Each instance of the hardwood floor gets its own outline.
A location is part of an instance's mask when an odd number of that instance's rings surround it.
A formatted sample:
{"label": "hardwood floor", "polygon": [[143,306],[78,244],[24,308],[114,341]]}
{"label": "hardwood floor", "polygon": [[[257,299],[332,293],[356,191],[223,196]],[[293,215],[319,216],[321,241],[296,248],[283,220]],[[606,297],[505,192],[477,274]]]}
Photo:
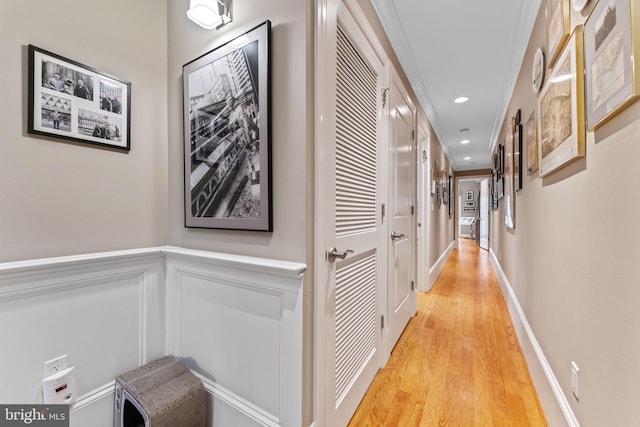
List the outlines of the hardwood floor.
{"label": "hardwood floor", "polygon": [[352,419],[349,426],[448,426],[453,427],[488,426],[547,426],[495,274],[486,251],[482,250],[471,240],[460,239],[459,250],[453,252],[435,285],[429,293],[419,293],[417,314],[409,323],[393,351],[386,367],[380,370]]}

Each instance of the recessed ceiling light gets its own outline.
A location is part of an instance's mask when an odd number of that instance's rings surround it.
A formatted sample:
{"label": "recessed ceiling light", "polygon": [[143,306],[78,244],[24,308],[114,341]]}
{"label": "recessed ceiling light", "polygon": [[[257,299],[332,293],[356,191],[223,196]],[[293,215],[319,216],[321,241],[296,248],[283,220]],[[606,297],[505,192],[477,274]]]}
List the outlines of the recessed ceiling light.
{"label": "recessed ceiling light", "polygon": [[462,144],[466,144],[470,143],[470,140],[466,139],[462,140],[459,142]]}
{"label": "recessed ceiling light", "polygon": [[462,96],[457,98],[454,100],[454,103],[464,103],[468,101],[469,99],[470,98],[466,96]]}
{"label": "recessed ceiling light", "polygon": [[471,158],[467,156],[468,157],[464,157],[464,160],[470,160]]}

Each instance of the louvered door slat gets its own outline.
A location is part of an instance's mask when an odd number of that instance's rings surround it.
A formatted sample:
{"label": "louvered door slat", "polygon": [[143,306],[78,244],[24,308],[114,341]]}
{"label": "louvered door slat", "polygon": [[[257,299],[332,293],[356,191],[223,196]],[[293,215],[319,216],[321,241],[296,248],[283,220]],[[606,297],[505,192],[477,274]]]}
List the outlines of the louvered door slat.
{"label": "louvered door slat", "polygon": [[377,159],[377,76],[371,69],[339,26],[338,31],[337,79],[336,138],[336,236],[342,236],[375,229],[375,206]]}
{"label": "louvered door slat", "polygon": [[[336,218],[336,237],[346,237],[367,232],[376,232],[377,166],[378,77],[339,25],[337,37],[337,73],[335,194]],[[335,294],[336,325],[335,338],[335,397],[337,406],[348,392],[351,385],[375,352],[377,335],[376,306],[377,254],[374,248],[336,265]]]}

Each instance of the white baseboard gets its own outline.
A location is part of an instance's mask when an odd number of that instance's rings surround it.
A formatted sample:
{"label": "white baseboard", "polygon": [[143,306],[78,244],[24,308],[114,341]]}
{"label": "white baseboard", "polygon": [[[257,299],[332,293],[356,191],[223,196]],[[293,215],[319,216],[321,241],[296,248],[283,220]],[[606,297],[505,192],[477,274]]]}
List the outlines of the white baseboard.
{"label": "white baseboard", "polygon": [[514,291],[492,249],[490,249],[490,258],[500,285],[515,329],[541,403],[550,426],[565,425],[571,427],[581,427],[573,411],[530,326]]}
{"label": "white baseboard", "polygon": [[429,277],[428,290],[430,290],[438,278],[456,244],[456,240],[453,240],[447,248],[441,255],[434,265],[430,267],[429,272]]}

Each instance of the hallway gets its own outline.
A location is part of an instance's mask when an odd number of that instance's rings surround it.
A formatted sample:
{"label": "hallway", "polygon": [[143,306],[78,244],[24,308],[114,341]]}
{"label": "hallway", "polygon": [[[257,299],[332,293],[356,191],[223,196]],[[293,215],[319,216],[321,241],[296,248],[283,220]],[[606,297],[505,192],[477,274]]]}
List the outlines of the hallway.
{"label": "hallway", "polygon": [[547,426],[497,280],[486,251],[480,250],[473,240],[459,239],[459,250],[453,252],[430,293],[418,293],[417,314],[408,325],[397,344],[386,367],[379,372],[350,422],[349,426],[448,426],[455,427],[482,426]]}

